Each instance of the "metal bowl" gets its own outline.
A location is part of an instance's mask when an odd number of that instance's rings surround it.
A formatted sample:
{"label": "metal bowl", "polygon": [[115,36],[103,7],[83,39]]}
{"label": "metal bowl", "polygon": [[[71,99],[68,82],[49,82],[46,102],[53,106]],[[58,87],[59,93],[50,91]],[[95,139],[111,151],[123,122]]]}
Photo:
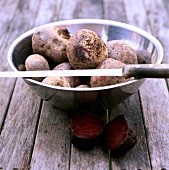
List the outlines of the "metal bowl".
{"label": "metal bowl", "polygon": [[[43,99],[52,103],[55,107],[66,110],[76,110],[80,108],[90,108],[94,109],[103,106],[106,108],[112,108],[116,105],[124,100],[137,91],[142,84],[146,80],[144,79],[132,80],[127,82],[118,84],[101,87],[87,88],[73,88],[53,86],[41,83],[31,79],[24,78],[24,80],[30,87],[33,91]],[[148,33],[136,27],[126,24],[118,22],[108,20],[88,19],[78,19],[74,20],[68,20],[56,22],[47,24],[40,27],[63,26],[67,28],[72,35],[75,32],[80,29],[89,29],[96,32],[104,41],[115,40],[123,40],[129,44],[135,49],[139,57],[141,54],[141,63],[153,63],[160,64],[163,58],[163,49],[161,45],[158,40]],[[15,40],[11,46],[8,52],[8,61],[11,67],[14,71],[18,71],[18,65],[23,64],[28,56],[33,53],[31,45],[31,38],[33,34],[37,28],[35,28],[25,33]]]}

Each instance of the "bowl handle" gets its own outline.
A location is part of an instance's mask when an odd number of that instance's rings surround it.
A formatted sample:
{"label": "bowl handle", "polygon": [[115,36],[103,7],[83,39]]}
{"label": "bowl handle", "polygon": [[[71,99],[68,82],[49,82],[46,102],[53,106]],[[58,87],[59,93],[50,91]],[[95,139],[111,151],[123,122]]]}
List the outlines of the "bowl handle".
{"label": "bowl handle", "polygon": [[125,67],[123,69],[123,76],[126,78],[132,77],[139,78],[169,78],[169,64],[135,64],[131,65],[125,65]]}

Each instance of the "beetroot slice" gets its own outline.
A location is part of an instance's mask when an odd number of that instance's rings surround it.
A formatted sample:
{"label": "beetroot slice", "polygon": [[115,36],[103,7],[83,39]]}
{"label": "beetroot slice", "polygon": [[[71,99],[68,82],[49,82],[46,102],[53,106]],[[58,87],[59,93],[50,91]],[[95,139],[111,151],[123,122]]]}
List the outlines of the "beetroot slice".
{"label": "beetroot slice", "polygon": [[128,132],[127,137],[123,144],[120,145],[119,148],[118,147],[115,151],[117,150],[118,152],[122,152],[132,149],[135,145],[137,141],[137,139],[136,135],[133,130],[129,129],[128,128]]}
{"label": "beetroot slice", "polygon": [[103,141],[103,143],[104,147],[112,151],[126,151],[132,148],[135,144],[137,140],[137,138],[134,132],[128,126],[128,124],[124,116],[125,115],[119,115],[114,119],[109,122],[106,126],[104,130]]}
{"label": "beetroot slice", "polygon": [[79,138],[88,139],[96,138],[98,136],[103,132],[104,127],[104,123],[100,118],[93,114],[88,113],[86,114],[76,116],[72,122],[71,127],[71,131],[72,135],[73,135]]}

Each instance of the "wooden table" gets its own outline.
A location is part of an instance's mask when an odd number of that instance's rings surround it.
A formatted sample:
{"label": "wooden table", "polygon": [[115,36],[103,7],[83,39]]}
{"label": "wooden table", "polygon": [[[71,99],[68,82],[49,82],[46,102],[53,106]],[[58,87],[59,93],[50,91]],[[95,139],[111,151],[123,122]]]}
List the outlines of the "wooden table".
{"label": "wooden table", "polygon": [[[92,150],[87,152],[76,149],[70,142],[69,126],[70,118],[69,113],[55,108],[47,102],[43,101],[31,91],[21,78],[1,78],[0,83],[0,169],[7,170],[19,169],[46,170],[103,170],[107,169],[122,170],[147,170],[151,169],[156,170],[169,170],[169,93],[168,89],[169,85],[169,81],[164,79],[148,79],[137,92],[128,99],[110,111],[112,118],[119,114],[123,114],[134,123],[138,137],[138,141],[135,147],[122,156],[108,158],[108,154],[100,147],[96,147]],[[108,19],[128,23],[143,29],[154,35],[162,44],[164,48],[164,56],[163,63],[169,63],[169,0],[138,0],[72,0],[0,0],[0,71],[10,70],[7,60],[7,52],[12,42],[20,35],[26,31],[40,25],[60,20],[80,18],[91,18]]]}

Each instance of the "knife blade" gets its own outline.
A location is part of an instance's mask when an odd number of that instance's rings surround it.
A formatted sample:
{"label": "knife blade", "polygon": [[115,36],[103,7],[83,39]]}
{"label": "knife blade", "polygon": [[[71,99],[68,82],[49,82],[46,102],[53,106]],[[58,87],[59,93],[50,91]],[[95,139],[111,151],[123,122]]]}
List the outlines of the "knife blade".
{"label": "knife blade", "polygon": [[74,70],[52,70],[34,71],[14,71],[0,72],[0,77],[33,77],[39,77],[56,76],[122,76],[122,70],[121,68],[119,69],[92,69]]}
{"label": "knife blade", "polygon": [[32,77],[38,77],[57,76],[123,76],[126,78],[132,77],[139,78],[169,78],[169,64],[134,64],[130,65],[126,65],[122,68],[110,69],[93,69],[73,70],[54,70],[34,71],[12,71],[0,72],[0,77],[23,77],[27,78]]}

